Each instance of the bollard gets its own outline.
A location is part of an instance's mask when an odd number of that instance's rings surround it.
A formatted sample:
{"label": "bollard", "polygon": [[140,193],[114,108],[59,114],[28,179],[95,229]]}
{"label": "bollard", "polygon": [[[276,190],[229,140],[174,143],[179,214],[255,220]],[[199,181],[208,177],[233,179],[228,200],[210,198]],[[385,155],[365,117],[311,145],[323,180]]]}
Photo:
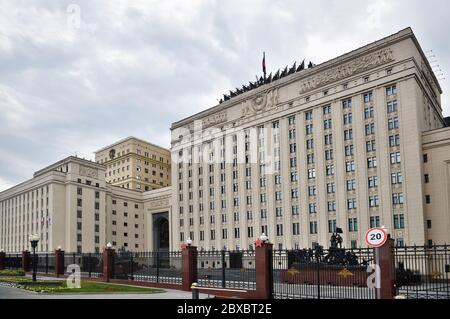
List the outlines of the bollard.
{"label": "bollard", "polygon": [[199,290],[197,289],[196,288],[198,284],[194,282],[194,284],[193,282],[191,286],[192,294],[192,299],[199,299]]}

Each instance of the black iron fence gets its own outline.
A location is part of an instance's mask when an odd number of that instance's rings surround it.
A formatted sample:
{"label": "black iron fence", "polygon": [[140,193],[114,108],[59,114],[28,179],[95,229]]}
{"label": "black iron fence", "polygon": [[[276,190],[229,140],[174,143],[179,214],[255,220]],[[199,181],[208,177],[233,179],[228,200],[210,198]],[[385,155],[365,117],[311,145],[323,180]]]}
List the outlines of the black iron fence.
{"label": "black iron fence", "polygon": [[370,271],[368,273],[368,266],[374,263],[374,256],[373,249],[366,249],[362,248],[349,250],[338,248],[323,249],[319,247],[315,249],[291,250],[283,250],[273,251],[273,298],[283,299],[374,299],[376,295],[375,287],[369,288],[367,282]]}
{"label": "black iron fence", "polygon": [[182,285],[182,255],[180,251],[172,252],[167,251],[149,252],[128,252],[120,251],[114,254],[113,267],[113,278],[120,279],[149,282],[156,283],[171,284]]}
{"label": "black iron fence", "polygon": [[255,253],[255,251],[228,251],[223,250],[219,251],[197,251],[197,282],[200,286],[205,287],[254,290],[256,289]]}
{"label": "black iron fence", "polygon": [[409,299],[450,299],[450,283],[449,279],[450,271],[450,255],[449,246],[445,245],[441,246],[418,246],[396,247],[394,253],[395,257],[396,279],[398,293],[403,294]]}
{"label": "black iron fence", "polygon": [[4,267],[7,269],[21,269],[22,267],[22,254],[6,254],[4,262]]}
{"label": "black iron fence", "polygon": [[[37,254],[36,255],[36,259],[37,263],[36,268],[38,273],[49,274],[54,274],[55,270],[55,254],[53,253],[39,253]],[[30,256],[31,260],[31,265],[32,267],[34,255],[32,255]]]}

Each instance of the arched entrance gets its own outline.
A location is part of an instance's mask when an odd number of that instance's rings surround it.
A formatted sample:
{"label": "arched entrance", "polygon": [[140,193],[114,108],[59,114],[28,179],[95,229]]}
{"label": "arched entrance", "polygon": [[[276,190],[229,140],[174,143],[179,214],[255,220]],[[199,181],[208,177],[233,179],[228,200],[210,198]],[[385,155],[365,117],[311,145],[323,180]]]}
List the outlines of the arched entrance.
{"label": "arched entrance", "polygon": [[168,251],[170,247],[169,223],[168,219],[168,213],[153,214],[153,251]]}

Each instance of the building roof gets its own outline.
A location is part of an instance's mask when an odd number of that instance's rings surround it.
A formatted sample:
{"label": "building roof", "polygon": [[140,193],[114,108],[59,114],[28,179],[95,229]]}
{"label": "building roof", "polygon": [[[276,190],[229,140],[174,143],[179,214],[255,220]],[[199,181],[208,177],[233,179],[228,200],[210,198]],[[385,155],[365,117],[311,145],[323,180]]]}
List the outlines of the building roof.
{"label": "building roof", "polygon": [[94,161],[88,160],[74,156],[69,156],[40,170],[36,171],[33,175],[33,177],[36,177],[45,173],[54,170],[56,166],[57,167],[63,164],[71,162],[78,162],[82,164],[87,165],[93,166],[98,168],[105,169],[105,165],[97,163]]}
{"label": "building roof", "polygon": [[[430,70],[432,70],[424,53],[414,34],[412,29],[409,27],[398,32],[349,52],[310,68],[306,68],[285,76],[267,84],[263,84],[246,92],[236,95],[229,99],[217,105],[197,113],[173,123],[172,122],[171,130],[184,126],[197,119],[200,119],[207,116],[228,108],[232,107],[254,95],[265,91],[270,88],[275,87],[303,79],[341,64],[347,62],[356,57],[369,51],[373,51],[390,44],[409,37],[413,40],[422,56],[424,61]],[[433,72],[430,72],[440,92],[442,93],[442,89]]]}
{"label": "building roof", "polygon": [[170,152],[170,150],[166,148],[160,146],[149,142],[142,139],[131,136],[128,137],[123,139],[122,139],[110,145],[104,147],[96,151],[94,151],[95,154],[103,151],[115,146],[119,144],[121,144],[129,140],[135,140],[149,145],[160,149],[165,151]]}

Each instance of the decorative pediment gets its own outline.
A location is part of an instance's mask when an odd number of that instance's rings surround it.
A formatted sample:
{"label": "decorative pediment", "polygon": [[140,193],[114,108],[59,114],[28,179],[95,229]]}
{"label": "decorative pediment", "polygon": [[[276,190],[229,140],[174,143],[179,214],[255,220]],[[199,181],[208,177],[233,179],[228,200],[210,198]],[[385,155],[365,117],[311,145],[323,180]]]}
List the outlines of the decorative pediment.
{"label": "decorative pediment", "polygon": [[252,116],[257,114],[271,110],[277,107],[278,101],[278,89],[274,89],[262,94],[256,96],[246,101],[242,102],[242,117]]}

